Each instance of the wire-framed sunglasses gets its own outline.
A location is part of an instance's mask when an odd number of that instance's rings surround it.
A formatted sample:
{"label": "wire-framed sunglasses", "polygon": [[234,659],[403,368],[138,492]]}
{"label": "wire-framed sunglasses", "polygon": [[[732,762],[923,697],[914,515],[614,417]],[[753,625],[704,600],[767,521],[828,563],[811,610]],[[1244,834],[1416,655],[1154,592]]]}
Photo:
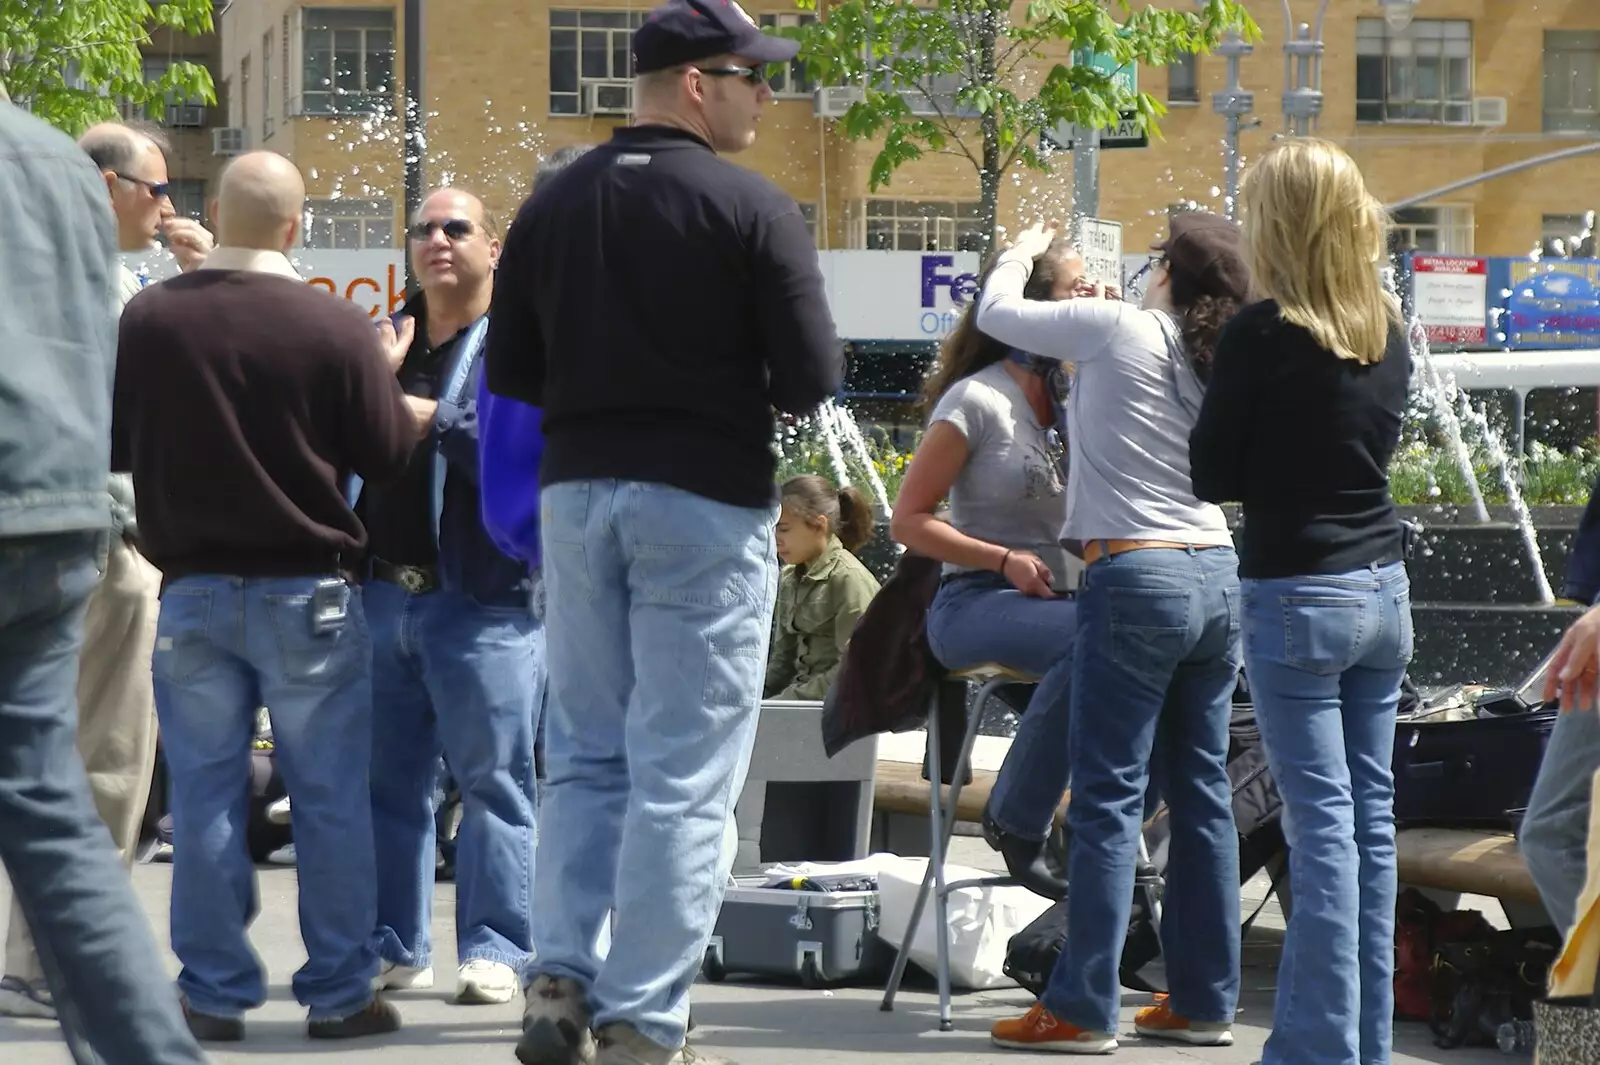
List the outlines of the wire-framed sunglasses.
{"label": "wire-framed sunglasses", "polygon": [[168,198],[170,194],[170,183],[149,181],[149,180],[125,174],[118,171],[111,171],[118,179],[142,186],[148,190],[153,198],[157,199]]}
{"label": "wire-framed sunglasses", "polygon": [[450,241],[457,241],[465,239],[473,234],[475,230],[474,223],[469,220],[456,218],[442,221],[421,221],[413,224],[406,230],[409,238],[418,242],[430,240],[435,230],[441,230]]}
{"label": "wire-framed sunglasses", "polygon": [[1129,278],[1126,287],[1129,293],[1142,297],[1143,291],[1144,279],[1155,267],[1166,264],[1167,259],[1165,255],[1151,257],[1146,263]]}

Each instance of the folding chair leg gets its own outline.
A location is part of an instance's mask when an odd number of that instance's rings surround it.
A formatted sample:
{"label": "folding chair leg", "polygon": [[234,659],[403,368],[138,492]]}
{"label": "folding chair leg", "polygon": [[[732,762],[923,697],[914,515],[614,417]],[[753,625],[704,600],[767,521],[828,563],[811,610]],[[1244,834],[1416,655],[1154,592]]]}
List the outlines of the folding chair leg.
{"label": "folding chair leg", "polygon": [[902,941],[896,956],[880,1007],[880,1011],[892,1011],[908,963],[914,935],[924,911],[935,877],[942,886],[943,876],[943,813],[941,806],[941,767],[937,696],[936,692],[927,722],[927,744],[930,784],[929,815],[931,843],[929,863],[922,879]]}
{"label": "folding chair leg", "polygon": [[[1161,928],[1163,906],[1156,886],[1147,886],[1148,897],[1152,922],[1158,936]],[[1150,857],[1147,842],[1141,825],[1138,837],[1137,854],[1141,868],[1150,865]]]}

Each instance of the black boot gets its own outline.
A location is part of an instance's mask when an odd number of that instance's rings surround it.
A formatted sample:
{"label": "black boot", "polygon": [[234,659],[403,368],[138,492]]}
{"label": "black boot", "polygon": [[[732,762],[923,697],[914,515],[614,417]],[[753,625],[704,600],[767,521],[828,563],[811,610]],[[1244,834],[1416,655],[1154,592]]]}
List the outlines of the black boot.
{"label": "black boot", "polygon": [[985,840],[1004,860],[1008,874],[1022,886],[1052,901],[1064,899],[1067,893],[1064,846],[1057,847],[1055,840],[1035,841],[1006,832],[995,823],[986,807],[982,814],[981,825]]}

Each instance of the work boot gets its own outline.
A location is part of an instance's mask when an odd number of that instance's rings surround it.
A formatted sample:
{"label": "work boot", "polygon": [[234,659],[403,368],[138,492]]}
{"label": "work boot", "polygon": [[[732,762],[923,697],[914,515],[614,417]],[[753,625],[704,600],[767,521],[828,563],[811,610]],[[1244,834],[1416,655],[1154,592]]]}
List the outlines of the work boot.
{"label": "work boot", "polygon": [[591,1017],[585,990],[574,980],[541,974],[535,977],[525,993],[525,1010],[522,1025],[523,1031],[516,1048],[516,1058],[524,1065],[593,1065],[596,1054],[595,1040],[590,1030]]}
{"label": "work boot", "polygon": [[724,1060],[698,1052],[686,1045],[677,1049],[669,1049],[641,1035],[630,1025],[618,1023],[606,1026],[598,1035],[598,1055],[595,1065],[728,1065]]}

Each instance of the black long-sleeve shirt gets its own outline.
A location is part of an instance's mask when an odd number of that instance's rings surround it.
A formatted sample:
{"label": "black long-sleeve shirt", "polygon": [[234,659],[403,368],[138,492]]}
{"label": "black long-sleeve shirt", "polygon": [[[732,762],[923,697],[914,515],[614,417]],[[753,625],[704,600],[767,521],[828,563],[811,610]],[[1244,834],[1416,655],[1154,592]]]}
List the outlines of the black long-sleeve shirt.
{"label": "black long-sleeve shirt", "polygon": [[358,565],[368,537],[345,497],[350,473],[376,483],[399,476],[416,444],[415,426],[371,320],[351,304],[292,278],[247,270],[203,269],[146,288],[129,303],[121,318],[113,412],[112,460],[116,468],[132,470],[138,498],[141,548],[168,580],[197,572],[253,577],[326,574]]}
{"label": "black long-sleeve shirt", "polygon": [[1276,301],[1266,300],[1243,309],[1222,332],[1201,411],[1190,438],[1191,473],[1196,496],[1212,502],[1241,502],[1245,521],[1238,539],[1241,577],[1256,578],[1342,573],[1403,558],[1402,529],[1388,486],[1387,469],[1399,441],[1410,377],[1410,358],[1403,328],[1392,325],[1384,359],[1368,366],[1340,358],[1318,345],[1307,330],[1282,320]]}
{"label": "black long-sleeve shirt", "polygon": [[489,390],[543,409],[543,485],[596,477],[664,483],[728,504],[756,507],[774,499],[771,408],[805,414],[838,389],[843,376],[843,353],[828,308],[815,247],[795,202],[765,179],[720,158],[700,139],[678,129],[644,126],[617,129],[610,141],[571,164],[523,205],[507,236],[497,271],[486,354]]}

